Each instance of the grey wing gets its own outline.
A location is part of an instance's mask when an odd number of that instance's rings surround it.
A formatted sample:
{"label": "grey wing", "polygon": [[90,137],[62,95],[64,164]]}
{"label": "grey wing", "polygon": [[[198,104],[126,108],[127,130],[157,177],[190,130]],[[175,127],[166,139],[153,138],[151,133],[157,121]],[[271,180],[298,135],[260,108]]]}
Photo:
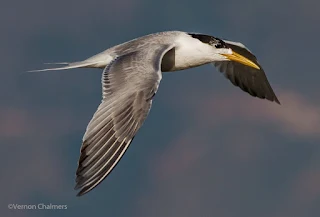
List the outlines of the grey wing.
{"label": "grey wing", "polygon": [[243,91],[247,92],[251,95],[263,99],[267,99],[271,101],[276,101],[279,105],[280,103],[271,86],[266,76],[264,71],[254,55],[245,47],[239,43],[224,41],[228,47],[229,47],[234,51],[238,53],[252,61],[260,67],[260,70],[247,66],[237,62],[232,61],[228,61],[214,62],[214,64],[220,72],[224,73],[225,77],[231,81],[233,85],[240,87]]}
{"label": "grey wing", "polygon": [[144,50],[132,52],[118,57],[105,68],[102,77],[103,95],[103,99],[101,103],[89,124],[83,139],[83,143],[81,149],[81,153],[76,174],[76,185],[75,189],[81,189],[77,196],[80,196],[90,191],[100,183],[111,172],[128,148],[134,137],[148,115],[152,103],[152,99],[158,88],[161,77],[160,67],[162,58],[165,53],[173,47],[169,45],[158,45],[148,50]]}

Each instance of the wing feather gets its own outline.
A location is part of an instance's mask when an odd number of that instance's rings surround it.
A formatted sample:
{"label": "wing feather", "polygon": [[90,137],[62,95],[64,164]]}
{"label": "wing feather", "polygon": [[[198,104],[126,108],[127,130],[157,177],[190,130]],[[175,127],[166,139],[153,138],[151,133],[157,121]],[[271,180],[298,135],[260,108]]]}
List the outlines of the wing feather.
{"label": "wing feather", "polygon": [[244,91],[248,93],[252,96],[277,102],[279,104],[281,104],[274,92],[266,76],[264,71],[254,55],[243,45],[240,43],[225,41],[226,45],[236,52],[247,58],[252,61],[260,67],[260,70],[247,66],[237,62],[231,61],[226,61],[214,62],[214,64],[220,72],[224,74],[226,78],[230,80],[232,84],[239,87]]}
{"label": "wing feather", "polygon": [[80,189],[78,196],[82,195],[90,191],[100,183],[112,170],[117,164],[129,146],[137,132],[140,128],[148,114],[152,104],[152,99],[157,91],[161,78],[161,72],[160,70],[162,58],[166,52],[173,48],[173,45],[153,45],[154,47],[149,50],[135,51],[116,58],[105,68],[102,76],[103,98],[101,103],[89,124],[83,139],[76,177],[76,185],[75,189]]}

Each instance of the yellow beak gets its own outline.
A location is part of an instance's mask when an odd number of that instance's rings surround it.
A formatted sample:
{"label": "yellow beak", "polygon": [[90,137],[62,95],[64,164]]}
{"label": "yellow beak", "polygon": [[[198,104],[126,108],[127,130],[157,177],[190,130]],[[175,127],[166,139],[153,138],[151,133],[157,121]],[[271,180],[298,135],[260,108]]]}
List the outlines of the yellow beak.
{"label": "yellow beak", "polygon": [[256,69],[260,70],[260,67],[256,64],[250,60],[243,56],[235,52],[231,53],[233,54],[220,54],[228,58],[229,60],[238,62],[245,65],[249,66]]}

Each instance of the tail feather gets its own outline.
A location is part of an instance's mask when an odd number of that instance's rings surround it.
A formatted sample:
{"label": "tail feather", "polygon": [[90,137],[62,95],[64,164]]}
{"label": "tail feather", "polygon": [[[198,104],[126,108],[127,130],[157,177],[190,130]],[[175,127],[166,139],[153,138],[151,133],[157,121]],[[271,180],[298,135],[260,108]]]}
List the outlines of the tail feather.
{"label": "tail feather", "polygon": [[60,62],[58,63],[44,63],[42,64],[51,65],[67,65],[70,63],[66,62]]}
{"label": "tail feather", "polygon": [[88,67],[94,63],[90,62],[80,61],[81,62],[66,63],[68,62],[56,63],[44,63],[47,64],[51,64],[62,65],[66,65],[64,66],[52,68],[41,69],[37,70],[31,70],[26,72],[38,72],[49,71],[60,70],[64,70],[78,68]]}

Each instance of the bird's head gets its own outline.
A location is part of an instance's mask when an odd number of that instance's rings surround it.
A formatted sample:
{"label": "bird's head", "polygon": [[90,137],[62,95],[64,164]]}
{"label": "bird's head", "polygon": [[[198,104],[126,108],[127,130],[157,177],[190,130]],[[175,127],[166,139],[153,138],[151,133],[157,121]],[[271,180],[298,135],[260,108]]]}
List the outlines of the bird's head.
{"label": "bird's head", "polygon": [[234,50],[228,45],[226,44],[224,40],[212,36],[200,34],[192,34],[190,33],[189,35],[199,40],[203,43],[207,44],[212,47],[216,58],[216,61],[233,61],[238,62],[242,64],[259,70],[260,68],[257,64],[252,61]]}

